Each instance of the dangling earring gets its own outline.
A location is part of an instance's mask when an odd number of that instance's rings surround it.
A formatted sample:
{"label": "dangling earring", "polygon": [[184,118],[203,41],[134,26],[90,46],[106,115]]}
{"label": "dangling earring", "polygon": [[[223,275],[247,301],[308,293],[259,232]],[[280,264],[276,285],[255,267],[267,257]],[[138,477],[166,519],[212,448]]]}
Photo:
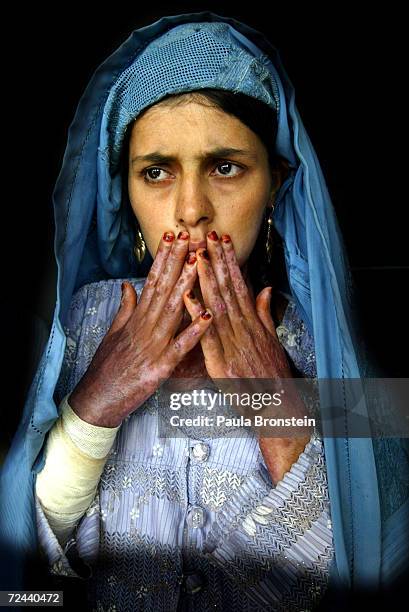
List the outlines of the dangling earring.
{"label": "dangling earring", "polygon": [[139,264],[142,262],[145,256],[146,252],[146,244],[143,238],[140,228],[138,226],[136,233],[135,244],[134,249],[134,253]]}
{"label": "dangling earring", "polygon": [[267,223],[266,231],[265,246],[267,263],[270,265],[273,259],[273,215],[275,206],[272,202],[271,206],[266,208],[266,225]]}

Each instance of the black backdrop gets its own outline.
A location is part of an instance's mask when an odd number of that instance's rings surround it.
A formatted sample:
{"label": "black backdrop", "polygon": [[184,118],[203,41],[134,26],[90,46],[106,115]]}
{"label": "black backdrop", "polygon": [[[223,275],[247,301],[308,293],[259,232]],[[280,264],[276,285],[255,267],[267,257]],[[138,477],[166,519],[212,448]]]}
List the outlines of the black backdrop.
{"label": "black backdrop", "polygon": [[7,400],[2,409],[7,424],[3,431],[7,440],[14,431],[38,354],[34,351],[33,334],[51,323],[54,305],[55,269],[53,254],[53,219],[51,195],[63,156],[68,128],[81,95],[95,69],[133,30],[165,15],[206,10],[234,17],[265,33],[280,52],[283,63],[296,90],[298,108],[322,165],[345,239],[356,283],[362,322],[361,329],[374,359],[387,376],[407,376],[406,348],[408,343],[406,316],[409,310],[407,292],[409,263],[405,217],[407,202],[401,188],[406,172],[398,147],[404,123],[400,116],[400,81],[404,73],[400,61],[399,15],[383,12],[357,12],[356,8],[331,4],[331,8],[312,7],[302,11],[293,5],[279,6],[254,5],[238,10],[238,3],[209,3],[202,4],[179,3],[171,7],[156,2],[153,10],[135,3],[111,5],[110,10],[67,4],[51,9],[37,5],[20,12],[16,4],[2,30],[10,29],[12,37],[3,48],[2,73],[6,104],[2,125],[3,147],[6,170],[3,176],[2,278],[4,282],[1,302],[3,355],[8,356],[4,380]]}
{"label": "black backdrop", "polygon": [[373,357],[387,376],[406,376],[408,335],[405,315],[409,312],[407,291],[409,263],[405,217],[407,202],[401,188],[406,169],[398,148],[404,122],[399,115],[403,69],[399,62],[399,14],[358,11],[344,4],[325,9],[318,6],[300,10],[293,5],[261,7],[262,3],[238,10],[238,3],[208,3],[203,4],[179,3],[170,7],[156,2],[153,11],[142,5],[115,3],[115,11],[69,4],[52,9],[36,5],[18,14],[18,6],[3,25],[14,35],[3,49],[2,73],[7,103],[2,123],[3,149],[6,153],[6,171],[3,178],[3,191],[2,274],[4,281],[1,305],[3,354],[8,356],[6,371],[7,405],[2,406],[8,422],[6,437],[14,431],[38,354],[33,349],[33,336],[44,323],[50,326],[54,306],[55,268],[53,254],[53,219],[51,195],[64,153],[67,131],[79,99],[96,67],[135,29],[168,14],[209,10],[238,19],[265,33],[280,52],[283,63],[296,89],[297,105],[321,163],[345,239],[356,283],[361,315],[361,329]]}
{"label": "black backdrop", "polygon": [[407,200],[401,187],[406,178],[406,165],[399,146],[404,126],[401,85],[405,72],[402,62],[402,37],[398,27],[403,18],[392,7],[358,11],[344,3],[328,3],[325,9],[316,3],[301,11],[295,2],[284,5],[253,3],[245,9],[237,3],[155,3],[152,11],[142,4],[115,2],[111,6],[67,3],[48,8],[35,2],[31,7],[8,6],[8,16],[3,21],[3,35],[11,35],[2,51],[2,77],[6,107],[2,114],[3,184],[3,218],[1,248],[3,288],[1,303],[2,355],[7,357],[3,377],[2,430],[1,452],[5,452],[20,417],[24,399],[38,356],[34,336],[51,324],[54,306],[55,268],[53,257],[53,220],[51,194],[62,160],[68,128],[81,95],[95,69],[133,30],[165,15],[209,10],[238,19],[265,33],[280,52],[283,63],[296,89],[298,107],[323,168],[347,246],[358,293],[362,333],[373,356],[386,376],[407,376],[408,263],[406,214]]}

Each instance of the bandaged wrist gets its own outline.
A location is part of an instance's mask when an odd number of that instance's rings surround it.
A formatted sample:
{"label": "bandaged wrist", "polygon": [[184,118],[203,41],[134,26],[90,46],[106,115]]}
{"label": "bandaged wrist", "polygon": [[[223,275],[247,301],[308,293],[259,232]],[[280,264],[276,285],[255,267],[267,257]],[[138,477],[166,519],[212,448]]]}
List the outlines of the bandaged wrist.
{"label": "bandaged wrist", "polygon": [[69,404],[69,395],[66,395],[61,403],[61,415],[63,428],[76,446],[84,453],[91,457],[99,459],[103,458],[107,456],[113,444],[116,434],[121,425],[113,428],[96,426],[86,422],[79,417],[73,410]]}

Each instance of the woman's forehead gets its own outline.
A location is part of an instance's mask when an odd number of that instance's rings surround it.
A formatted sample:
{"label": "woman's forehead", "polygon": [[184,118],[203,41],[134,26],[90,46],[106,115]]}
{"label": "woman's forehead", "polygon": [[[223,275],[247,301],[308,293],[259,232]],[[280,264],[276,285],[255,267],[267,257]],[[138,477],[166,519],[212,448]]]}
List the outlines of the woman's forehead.
{"label": "woman's forehead", "polygon": [[203,97],[193,97],[187,93],[182,95],[164,99],[160,101],[141,113],[134,121],[134,125],[143,125],[148,122],[157,122],[159,115],[162,121],[186,121],[190,118],[194,121],[201,119],[204,121],[226,121],[234,116],[227,113],[209,100]]}
{"label": "woman's forehead", "polygon": [[136,119],[132,127],[131,136],[131,149],[139,149],[146,146],[158,146],[162,149],[168,148],[170,143],[189,144],[199,148],[215,149],[223,147],[252,150],[258,147],[259,139],[249,128],[236,117],[214,106],[203,105],[193,101],[180,105],[156,105],[152,107],[142,116]]}

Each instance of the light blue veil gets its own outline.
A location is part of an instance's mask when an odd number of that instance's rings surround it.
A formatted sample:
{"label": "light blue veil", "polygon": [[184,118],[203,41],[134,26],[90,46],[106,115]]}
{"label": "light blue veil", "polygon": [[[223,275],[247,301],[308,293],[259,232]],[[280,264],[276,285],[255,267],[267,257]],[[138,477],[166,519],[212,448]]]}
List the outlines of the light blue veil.
{"label": "light blue veil", "polygon": [[[277,153],[288,160],[291,172],[277,195],[273,222],[284,243],[287,274],[291,291],[306,325],[314,337],[318,378],[347,380],[365,377],[369,372],[353,310],[352,282],[343,242],[320,165],[297,109],[294,89],[283,67],[278,53],[262,34],[235,20],[205,12],[167,17],[135,31],[94,73],[80,101],[70,129],[62,167],[53,194],[55,217],[55,254],[58,270],[57,298],[51,331],[27,397],[21,422],[1,471],[1,541],[14,560],[7,588],[19,588],[25,555],[36,551],[37,540],[33,491],[36,475],[44,465],[44,437],[58,416],[54,392],[61,368],[65,346],[64,323],[73,293],[86,283],[106,278],[145,276],[147,269],[136,268],[132,252],[135,231],[121,203],[122,185],[118,168],[121,148],[126,127],[140,111],[165,95],[205,87],[217,87],[246,93],[264,101],[276,110],[278,118]],[[327,418],[324,442],[334,536],[335,556],[331,579],[338,585],[348,588],[368,586],[374,588],[389,581],[407,561],[407,547],[404,542],[408,527],[408,493],[396,491],[392,500],[383,494],[385,468],[392,452],[401,452],[401,446],[378,445],[372,437],[358,438],[349,437],[349,423],[345,407],[345,437],[331,437],[331,422]],[[329,405],[345,405],[345,398],[329,396],[322,399]],[[405,470],[403,450],[401,468]]]}

